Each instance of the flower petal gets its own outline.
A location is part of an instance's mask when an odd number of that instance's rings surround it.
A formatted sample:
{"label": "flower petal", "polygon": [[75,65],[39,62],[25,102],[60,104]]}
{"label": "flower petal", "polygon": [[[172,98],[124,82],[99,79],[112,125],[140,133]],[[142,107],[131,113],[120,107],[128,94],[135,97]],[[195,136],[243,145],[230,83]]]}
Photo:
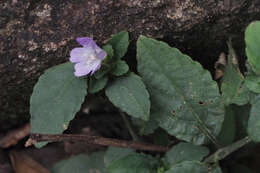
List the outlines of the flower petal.
{"label": "flower petal", "polygon": [[102,50],[102,51],[97,54],[97,57],[101,60],[103,60],[107,55],[107,53],[106,52]]}
{"label": "flower petal", "polygon": [[86,61],[89,55],[93,54],[94,52],[93,48],[92,50],[91,47],[85,47],[83,48],[74,48],[70,53],[70,61],[74,63],[80,62],[82,61]]}
{"label": "flower petal", "polygon": [[86,67],[86,65],[83,61],[83,63],[78,63],[74,66],[75,70],[74,74],[76,75],[74,76],[80,77],[86,75],[90,73],[91,69]]}
{"label": "flower petal", "polygon": [[84,76],[89,74],[90,72],[91,74],[91,75],[99,69],[100,69],[102,61],[105,57],[108,54],[98,46],[96,44],[93,40],[92,38],[86,37],[79,37],[78,39],[77,37],[77,42],[83,46],[82,48],[75,48],[71,51],[70,56],[70,61],[77,64],[74,66],[75,70],[74,75],[78,77]]}
{"label": "flower petal", "polygon": [[75,71],[74,75],[79,77],[82,76],[89,74],[91,71],[91,75],[98,70],[101,66],[101,64],[102,60],[96,59],[95,61],[89,62],[81,62],[76,64],[74,68],[75,68]]}
{"label": "flower petal", "polygon": [[103,60],[100,60],[100,62],[96,62],[96,64],[93,64],[91,74],[92,75],[98,70],[99,70],[101,66],[101,61]]}
{"label": "flower petal", "polygon": [[88,46],[89,43],[94,42],[92,38],[88,37],[79,37],[75,40],[77,40],[77,42],[83,46]]}

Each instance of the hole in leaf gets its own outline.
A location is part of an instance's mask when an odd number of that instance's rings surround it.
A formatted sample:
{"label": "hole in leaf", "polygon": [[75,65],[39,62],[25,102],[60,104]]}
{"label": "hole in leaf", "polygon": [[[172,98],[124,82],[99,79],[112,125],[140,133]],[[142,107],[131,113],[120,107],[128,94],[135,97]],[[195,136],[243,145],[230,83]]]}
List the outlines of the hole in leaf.
{"label": "hole in leaf", "polygon": [[200,106],[201,105],[204,105],[205,103],[201,101],[199,101]]}
{"label": "hole in leaf", "polygon": [[173,116],[176,116],[176,111],[174,109],[172,112]]}

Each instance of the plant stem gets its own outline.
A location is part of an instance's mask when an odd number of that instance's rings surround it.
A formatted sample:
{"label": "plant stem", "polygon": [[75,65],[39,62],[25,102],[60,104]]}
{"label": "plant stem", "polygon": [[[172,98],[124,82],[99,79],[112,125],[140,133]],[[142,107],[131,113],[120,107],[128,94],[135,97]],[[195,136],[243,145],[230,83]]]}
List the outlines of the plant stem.
{"label": "plant stem", "polygon": [[134,141],[140,141],[139,137],[137,136],[132,127],[129,121],[129,120],[125,114],[126,113],[124,113],[120,111],[120,115],[122,116],[124,123],[125,123],[128,130],[130,134]]}
{"label": "plant stem", "polygon": [[48,141],[51,142],[71,141],[84,141],[90,144],[106,146],[110,146],[126,148],[131,148],[139,150],[153,151],[160,152],[165,152],[169,150],[169,148],[167,147],[151,144],[133,141],[129,141],[116,139],[106,138],[98,136],[85,135],[67,134],[31,134],[29,139],[26,143],[26,146],[29,146],[38,142]]}
{"label": "plant stem", "polygon": [[248,136],[230,145],[223,148],[218,149],[218,150],[207,158],[206,158],[204,162],[209,163],[214,163],[218,162],[218,161],[223,159],[235,151],[239,149],[245,145],[251,142],[251,140]]}

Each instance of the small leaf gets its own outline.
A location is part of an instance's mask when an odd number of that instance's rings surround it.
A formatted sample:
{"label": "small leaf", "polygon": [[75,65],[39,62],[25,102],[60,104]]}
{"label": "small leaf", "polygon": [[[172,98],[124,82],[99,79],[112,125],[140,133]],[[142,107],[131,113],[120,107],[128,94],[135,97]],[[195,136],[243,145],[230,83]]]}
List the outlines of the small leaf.
{"label": "small leaf", "polygon": [[206,156],[209,154],[209,150],[205,147],[199,146],[194,145],[190,143],[186,143],[182,142],[174,146],[166,153],[165,158],[166,163],[171,166],[179,163],[185,161],[200,161]]}
{"label": "small leaf", "polygon": [[155,167],[158,163],[158,161],[150,156],[136,153],[132,153],[134,154],[130,154],[113,162],[108,166],[107,171],[109,173],[155,173],[156,167]]}
{"label": "small leaf", "polygon": [[208,169],[207,166],[197,161],[186,161],[182,162],[178,164],[177,164],[170,168],[171,169],[165,172],[166,173],[208,173]]}
{"label": "small leaf", "polygon": [[90,78],[89,85],[88,89],[89,93],[93,94],[100,91],[101,90],[105,87],[108,81],[108,77],[107,76],[103,76],[103,77],[98,79],[94,78]]}
{"label": "small leaf", "polygon": [[120,60],[116,62],[114,69],[112,69],[111,74],[116,76],[120,76],[128,72],[129,68],[125,61],[121,60]]}
{"label": "small leaf", "polygon": [[86,155],[82,154],[81,155],[73,156],[71,158],[59,162],[54,165],[51,172],[54,173],[105,173],[104,168],[104,152],[97,152],[90,155]]}
{"label": "small leaf", "polygon": [[129,37],[128,32],[124,31],[121,32],[115,35],[110,39],[109,39],[107,43],[111,45],[112,45],[112,46],[114,50],[114,56],[119,59],[123,57],[126,53],[128,48],[129,42]]}
{"label": "small leaf", "polygon": [[104,161],[107,168],[112,162],[120,159],[130,154],[131,153],[136,152],[132,149],[125,148],[109,147],[106,152],[104,159]]}
{"label": "small leaf", "polygon": [[133,73],[131,73],[126,76],[118,78],[115,79],[106,89],[106,94],[109,99],[112,103],[123,111],[130,115],[134,117],[144,119],[142,120],[147,120],[149,119],[150,109],[150,105],[149,94],[146,89],[140,77]]}
{"label": "small leaf", "polygon": [[202,144],[208,142],[210,137],[212,141],[217,136],[221,129],[222,123],[224,119],[224,106],[221,101],[220,96],[216,82],[212,80],[210,73],[202,68],[200,64],[194,61],[188,56],[183,54],[177,49],[170,47],[165,43],[141,36],[138,40],[137,47],[137,52],[138,70],[151,96],[151,118],[155,118],[159,125],[169,133],[180,139],[197,144]]}
{"label": "small leaf", "polygon": [[244,78],[239,69],[235,52],[230,42],[228,43],[229,49],[229,51],[228,62],[224,72],[224,75],[221,86],[222,96],[224,101],[226,105],[228,105],[232,103],[234,98],[238,95],[240,91],[240,87],[244,79]]}
{"label": "small leaf", "polygon": [[252,75],[248,75],[247,77],[246,75],[245,84],[249,90],[256,93],[260,93],[260,76]]}
{"label": "small leaf", "polygon": [[250,115],[248,123],[248,132],[249,136],[252,140],[256,142],[260,142],[260,105],[259,107],[260,103],[260,95],[258,95],[255,100],[252,104],[251,110],[250,111]]}
{"label": "small leaf", "polygon": [[103,77],[105,77],[105,76],[111,69],[109,65],[103,64],[105,65],[102,65],[100,69],[98,71],[94,73],[94,77],[97,79],[99,79]]}
{"label": "small leaf", "polygon": [[114,56],[114,52],[113,47],[109,44],[105,45],[101,48],[105,51],[106,51],[107,55],[107,58],[112,58]]}
{"label": "small leaf", "polygon": [[225,110],[225,117],[220,134],[219,134],[218,138],[221,143],[221,144],[225,145],[225,146],[230,144],[235,140],[236,130],[236,119],[234,111],[232,106],[227,106]]}
{"label": "small leaf", "polygon": [[63,126],[68,126],[69,122],[74,118],[75,114],[79,111],[82,104],[87,93],[87,83],[85,79],[76,78],[73,73],[74,71],[73,64],[69,63],[65,63],[49,69],[39,78],[39,80],[35,86],[31,98],[30,103],[31,125],[31,133],[37,133],[52,134],[61,133],[65,130]]}
{"label": "small leaf", "polygon": [[258,75],[260,74],[260,50],[259,52],[260,46],[260,22],[258,21],[254,21],[256,22],[252,22],[247,28],[245,32],[246,51],[246,52],[249,62],[252,67],[254,72]]}

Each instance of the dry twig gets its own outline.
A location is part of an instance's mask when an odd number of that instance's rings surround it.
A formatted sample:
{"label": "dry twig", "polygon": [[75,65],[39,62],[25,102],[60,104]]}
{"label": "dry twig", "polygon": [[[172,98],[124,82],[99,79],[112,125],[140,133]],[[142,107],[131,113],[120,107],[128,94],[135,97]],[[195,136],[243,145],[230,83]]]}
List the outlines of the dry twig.
{"label": "dry twig", "polygon": [[84,135],[64,134],[31,134],[30,139],[26,142],[26,146],[29,146],[38,142],[48,141],[52,142],[71,141],[85,141],[90,144],[100,145],[105,146],[110,146],[126,148],[131,148],[139,150],[153,151],[160,152],[164,152],[168,151],[169,148],[167,147],[151,144],[134,141],[129,141],[116,139],[106,138],[98,136]]}

